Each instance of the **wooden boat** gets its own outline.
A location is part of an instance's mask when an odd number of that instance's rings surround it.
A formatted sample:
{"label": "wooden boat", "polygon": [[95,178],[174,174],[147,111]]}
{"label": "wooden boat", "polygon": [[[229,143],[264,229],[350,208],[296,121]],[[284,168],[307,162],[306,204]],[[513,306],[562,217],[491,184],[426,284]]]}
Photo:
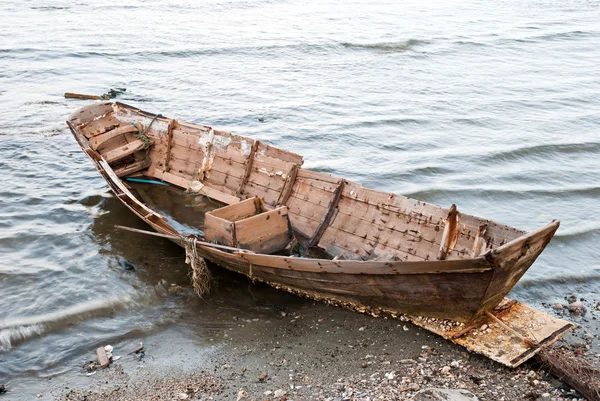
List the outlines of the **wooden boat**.
{"label": "wooden boat", "polygon": [[[163,181],[185,192],[207,197],[226,205],[243,204],[245,199],[260,198],[264,207],[261,213],[281,207],[303,252],[300,256],[289,250],[273,254],[241,251],[239,242],[231,248],[197,244],[197,253],[218,265],[290,292],[346,306],[453,320],[467,324],[493,310],[529,268],[550,241],[560,224],[556,220],[536,231],[528,232],[459,212],[455,206],[443,208],[395,194],[367,189],[359,184],[323,173],[302,168],[302,157],[264,143],[201,125],[177,121],[116,102],[104,102],[83,107],[68,118],[67,123],[78,143],[104,177],[116,196],[135,214],[160,233],[178,238],[184,237],[174,226],[171,218],[154,209],[143,193],[130,185],[126,178],[135,177]],[[251,228],[260,248],[263,234],[272,229],[264,218]],[[197,236],[203,240],[203,226],[197,225]],[[232,224],[223,233],[230,236]]]}

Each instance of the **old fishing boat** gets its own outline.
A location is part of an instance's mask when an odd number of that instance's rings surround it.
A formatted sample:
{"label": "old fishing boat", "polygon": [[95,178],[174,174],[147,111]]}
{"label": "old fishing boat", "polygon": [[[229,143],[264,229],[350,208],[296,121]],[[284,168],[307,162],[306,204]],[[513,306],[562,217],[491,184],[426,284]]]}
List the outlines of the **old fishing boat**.
{"label": "old fishing boat", "polygon": [[67,123],[78,143],[106,180],[114,193],[129,209],[159,233],[174,239],[184,239],[188,236],[176,229],[172,218],[153,208],[143,192],[131,185],[131,179],[149,179],[166,183],[180,191],[216,200],[224,207],[208,212],[194,234],[194,252],[218,265],[290,292],[347,306],[451,320],[468,324],[493,311],[546,247],[560,225],[556,220],[537,230],[527,232],[457,211],[456,205],[444,208],[395,194],[368,189],[357,183],[323,173],[302,168],[303,160],[301,156],[249,138],[238,136],[203,125],[188,123],[146,112],[118,102],[102,102],[83,107],[68,118]]}
{"label": "old fishing boat", "polygon": [[[530,233],[490,221],[458,212],[455,206],[446,209],[391,193],[370,190],[350,181],[302,168],[303,157],[257,141],[200,125],[181,122],[153,114],[119,103],[107,102],[82,108],[69,118],[68,124],[80,146],[91,158],[118,198],[137,215],[160,233],[175,236],[181,235],[162,214],[148,206],[124,179],[133,176],[157,179],[187,191],[207,196],[226,205],[242,204],[215,216],[223,223],[222,230],[207,240],[232,248],[224,249],[199,245],[198,253],[221,266],[287,290],[326,299],[394,310],[405,313],[468,322],[497,306],[544,249],[559,226],[558,220]],[[296,257],[275,252],[278,244],[288,243],[288,220],[292,236],[316,257]],[[256,219],[246,224],[241,234],[239,219],[257,209],[255,202],[240,202],[255,197],[262,200]],[[239,251],[233,248],[252,248],[255,241],[260,245],[255,253]],[[267,219],[273,212],[287,214],[288,219]],[[270,231],[285,234],[269,238]],[[235,225],[237,238],[229,238]],[[199,237],[203,234],[203,227],[198,227]]]}

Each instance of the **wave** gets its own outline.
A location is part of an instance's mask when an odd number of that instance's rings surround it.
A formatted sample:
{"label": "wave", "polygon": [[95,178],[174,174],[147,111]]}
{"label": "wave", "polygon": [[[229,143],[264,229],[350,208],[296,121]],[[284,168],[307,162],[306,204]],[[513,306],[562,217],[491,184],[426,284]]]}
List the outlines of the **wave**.
{"label": "wave", "polygon": [[43,335],[46,331],[43,325],[31,325],[33,326],[21,327],[17,327],[9,329],[0,330],[0,352],[7,352],[11,350],[13,346],[26,341],[33,338]]}
{"label": "wave", "polygon": [[[417,125],[422,125],[431,123],[431,121],[429,120],[414,118],[390,118],[388,119],[382,119],[367,121],[361,121],[357,123],[347,124],[348,127],[364,128],[368,127],[387,126],[394,126]],[[343,127],[346,125],[340,125]]]}
{"label": "wave", "polygon": [[419,46],[425,45],[430,43],[429,41],[414,39],[409,39],[409,40],[397,42],[386,42],[366,44],[362,44],[346,42],[341,43],[341,45],[347,48],[361,49],[370,50],[378,50],[384,52],[404,52],[413,49]]}
{"label": "wave", "polygon": [[535,37],[533,39],[542,40],[569,40],[575,38],[579,38],[592,37],[597,35],[597,33],[588,31],[575,30],[573,31],[561,32],[551,33]]}
{"label": "wave", "polygon": [[132,309],[141,305],[142,300],[148,300],[156,295],[152,292],[140,292],[124,296],[95,300],[71,306],[62,310],[47,313],[39,315],[8,318],[0,321],[0,352],[5,352],[10,350],[13,346],[38,336],[61,329],[67,325],[98,316],[107,316],[115,312],[125,310]]}
{"label": "wave", "polygon": [[600,271],[595,271],[587,274],[583,273],[579,273],[576,275],[553,275],[552,277],[536,278],[531,279],[525,278],[519,282],[520,287],[527,288],[547,285],[552,284],[588,284],[592,282],[600,281]]}
{"label": "wave", "polygon": [[542,157],[554,155],[558,153],[563,154],[592,153],[593,154],[600,153],[600,142],[584,142],[582,143],[548,144],[530,146],[520,147],[514,149],[497,152],[485,156],[485,160],[501,161],[519,160],[528,157]]}
{"label": "wave", "polygon": [[581,224],[574,226],[562,228],[555,233],[555,239],[561,242],[567,242],[573,240],[577,240],[586,237],[590,235],[600,234],[600,221],[593,221],[586,224]]}
{"label": "wave", "polygon": [[487,196],[491,197],[508,196],[526,197],[537,196],[563,196],[567,195],[571,196],[575,195],[584,196],[600,196],[600,186],[580,186],[545,188],[508,188],[504,189],[496,188],[485,188],[472,186],[474,187],[455,187],[435,188],[419,189],[412,191],[406,191],[402,195],[418,199],[426,199],[443,194],[459,193],[462,195],[470,194],[476,196]]}
{"label": "wave", "polygon": [[36,10],[44,11],[61,10],[67,10],[71,9],[71,7],[67,7],[49,6],[32,6],[31,9]]}
{"label": "wave", "polygon": [[125,61],[139,58],[155,60],[157,58],[175,58],[180,59],[198,56],[219,55],[230,55],[268,53],[294,51],[302,53],[313,53],[330,52],[339,46],[334,43],[292,43],[290,44],[276,44],[260,46],[237,46],[206,48],[199,48],[177,49],[167,48],[163,49],[127,50],[99,51],[76,51],[66,52],[59,50],[36,48],[0,48],[0,53],[5,53],[9,56],[17,57],[35,53],[38,58],[48,59],[69,58],[111,58]]}
{"label": "wave", "polygon": [[597,32],[574,30],[575,31],[558,32],[528,37],[520,38],[509,38],[503,39],[500,41],[505,41],[523,43],[531,43],[549,41],[564,41],[598,36]]}

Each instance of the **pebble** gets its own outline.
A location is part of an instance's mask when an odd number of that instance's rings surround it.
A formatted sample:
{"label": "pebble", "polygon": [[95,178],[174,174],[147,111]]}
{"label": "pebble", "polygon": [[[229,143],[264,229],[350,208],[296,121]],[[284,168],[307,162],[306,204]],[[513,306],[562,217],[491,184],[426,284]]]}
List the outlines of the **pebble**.
{"label": "pebble", "polygon": [[586,308],[584,304],[580,302],[571,302],[569,306],[569,311],[573,314],[578,315],[583,314],[586,312]]}
{"label": "pebble", "polygon": [[574,295],[572,295],[568,297],[567,300],[569,304],[573,303],[577,301],[577,297]]}
{"label": "pebble", "polygon": [[440,374],[446,375],[450,373],[451,369],[451,367],[449,366],[446,366],[442,367],[440,371],[442,373]]}
{"label": "pebble", "polygon": [[564,309],[563,305],[559,303],[553,303],[551,306],[552,309],[556,311],[563,311]]}
{"label": "pebble", "polygon": [[189,395],[185,393],[180,393],[178,396],[180,400],[185,400],[189,398]]}
{"label": "pebble", "polygon": [[282,389],[277,389],[274,393],[274,397],[279,398],[280,398],[286,395],[286,392]]}
{"label": "pebble", "polygon": [[268,376],[268,372],[264,371],[266,372],[262,372],[258,378],[259,383],[260,382],[264,382]]}
{"label": "pebble", "polygon": [[394,372],[390,372],[385,374],[386,379],[391,380],[392,380],[396,377],[395,376]]}
{"label": "pebble", "polygon": [[237,397],[237,401],[239,401],[243,399],[248,397],[248,393],[246,391],[242,390],[241,389],[238,393]]}
{"label": "pebble", "polygon": [[458,389],[431,388],[419,391],[411,400],[418,401],[477,401],[478,399],[474,394],[466,390]]}

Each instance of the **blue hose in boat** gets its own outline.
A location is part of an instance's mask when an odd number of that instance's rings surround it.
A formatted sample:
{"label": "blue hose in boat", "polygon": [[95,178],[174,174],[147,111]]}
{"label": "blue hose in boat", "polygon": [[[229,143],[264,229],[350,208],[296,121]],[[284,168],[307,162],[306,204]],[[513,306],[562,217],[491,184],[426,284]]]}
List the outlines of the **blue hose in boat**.
{"label": "blue hose in boat", "polygon": [[133,178],[126,178],[127,181],[133,182],[144,183],[160,185],[169,186],[169,184],[165,182],[161,181],[145,179],[135,178],[131,177]]}

